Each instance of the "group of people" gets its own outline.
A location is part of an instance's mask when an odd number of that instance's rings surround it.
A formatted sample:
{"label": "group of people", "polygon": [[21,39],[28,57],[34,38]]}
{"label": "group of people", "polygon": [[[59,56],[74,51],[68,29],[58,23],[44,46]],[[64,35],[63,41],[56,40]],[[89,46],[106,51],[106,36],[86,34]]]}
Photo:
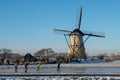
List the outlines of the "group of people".
{"label": "group of people", "polygon": [[[25,68],[25,72],[27,72],[28,66],[28,62],[25,62],[24,66]],[[61,62],[58,62],[57,67],[57,71],[60,71],[60,66]],[[18,67],[18,63],[16,61],[15,66],[15,72],[17,72]],[[40,68],[41,64],[39,62],[37,65],[37,72]]]}
{"label": "group of people", "polygon": [[[25,72],[27,72],[28,62],[25,62],[24,66],[25,68]],[[17,72],[18,67],[18,63],[16,61],[15,66],[15,72]]]}

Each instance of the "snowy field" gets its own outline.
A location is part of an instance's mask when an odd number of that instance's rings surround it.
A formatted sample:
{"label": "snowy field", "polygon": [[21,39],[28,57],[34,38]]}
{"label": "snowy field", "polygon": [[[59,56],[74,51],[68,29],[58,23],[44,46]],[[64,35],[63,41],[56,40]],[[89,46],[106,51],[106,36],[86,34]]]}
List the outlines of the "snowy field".
{"label": "snowy field", "polygon": [[77,76],[40,76],[42,77],[38,76],[40,77],[0,77],[0,80],[120,80],[120,77],[113,77],[115,76],[112,77],[108,76],[104,77],[100,76],[93,76],[95,77],[86,76],[82,77],[81,75],[81,77]]}

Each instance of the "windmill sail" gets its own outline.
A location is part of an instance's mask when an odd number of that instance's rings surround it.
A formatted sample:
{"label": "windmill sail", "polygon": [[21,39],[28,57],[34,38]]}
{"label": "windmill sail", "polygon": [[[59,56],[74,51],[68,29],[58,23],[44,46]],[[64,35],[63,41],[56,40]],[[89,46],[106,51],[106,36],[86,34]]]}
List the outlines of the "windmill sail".
{"label": "windmill sail", "polygon": [[80,15],[78,26],[78,29],[80,29],[82,16],[82,8],[81,6]]}
{"label": "windmill sail", "polygon": [[54,29],[54,31],[59,32],[70,32],[71,33],[73,31],[64,30],[58,29]]}
{"label": "windmill sail", "polygon": [[84,36],[85,35],[97,37],[105,38],[105,34],[101,32],[97,32],[89,31],[83,31]]}

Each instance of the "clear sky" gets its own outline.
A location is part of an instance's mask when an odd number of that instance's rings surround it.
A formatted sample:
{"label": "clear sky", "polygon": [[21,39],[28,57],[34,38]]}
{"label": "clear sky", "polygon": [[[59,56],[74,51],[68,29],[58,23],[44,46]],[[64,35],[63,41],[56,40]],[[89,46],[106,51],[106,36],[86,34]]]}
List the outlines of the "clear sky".
{"label": "clear sky", "polygon": [[83,9],[83,14],[82,19],[81,30],[85,30],[99,32],[104,32],[106,37],[107,38],[102,38],[90,37],[86,43],[85,44],[86,52],[90,55],[94,55],[104,53],[108,53],[110,54],[116,52],[120,52],[120,42],[119,44],[120,39],[119,34],[120,36],[120,0],[0,0],[0,49],[2,48],[6,48],[10,49],[15,53],[19,53],[24,54],[28,53],[28,52],[33,54],[34,53],[38,50],[42,49],[43,48],[51,48],[56,52],[67,52],[68,47],[64,37],[62,34],[57,34],[53,32],[53,29],[58,29],[73,30],[77,25],[78,20],[79,10],[82,5]]}

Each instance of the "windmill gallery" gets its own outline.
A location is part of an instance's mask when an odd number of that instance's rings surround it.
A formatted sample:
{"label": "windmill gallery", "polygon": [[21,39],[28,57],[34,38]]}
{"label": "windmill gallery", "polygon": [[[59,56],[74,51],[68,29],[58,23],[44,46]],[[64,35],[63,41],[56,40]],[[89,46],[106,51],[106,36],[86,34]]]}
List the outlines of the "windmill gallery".
{"label": "windmill gallery", "polygon": [[[105,38],[104,34],[100,33],[88,32],[89,31],[85,32],[84,32],[80,30],[81,26],[82,14],[82,6],[80,10],[79,22],[77,28],[76,28],[72,31],[67,30],[55,29],[53,30],[56,32],[62,32],[64,34],[68,47],[68,51],[67,55],[69,58],[70,59],[76,59],[74,60],[82,59],[86,59],[86,55],[85,51],[84,44],[88,39],[90,36],[97,37]],[[83,36],[87,36],[88,37],[84,40],[83,41]],[[68,41],[67,37],[68,35],[69,39]]]}

